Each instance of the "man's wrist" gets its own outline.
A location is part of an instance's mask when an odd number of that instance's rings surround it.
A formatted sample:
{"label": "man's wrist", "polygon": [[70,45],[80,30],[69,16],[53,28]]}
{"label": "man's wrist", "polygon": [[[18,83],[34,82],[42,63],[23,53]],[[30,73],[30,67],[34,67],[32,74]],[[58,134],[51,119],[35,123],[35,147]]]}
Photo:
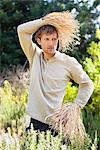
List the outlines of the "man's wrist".
{"label": "man's wrist", "polygon": [[78,102],[81,100],[75,100],[75,102],[74,103],[78,105],[81,110],[83,107],[84,107],[82,103],[81,105],[81,102]]}

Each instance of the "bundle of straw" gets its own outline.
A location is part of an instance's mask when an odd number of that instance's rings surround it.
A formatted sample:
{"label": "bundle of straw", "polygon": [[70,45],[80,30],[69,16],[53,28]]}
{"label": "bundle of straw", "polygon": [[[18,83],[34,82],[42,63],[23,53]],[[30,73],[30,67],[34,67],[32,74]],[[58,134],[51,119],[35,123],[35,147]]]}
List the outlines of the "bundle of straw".
{"label": "bundle of straw", "polygon": [[64,48],[69,47],[71,43],[73,43],[77,40],[78,42],[79,38],[79,26],[80,26],[78,21],[77,21],[72,13],[67,11],[62,11],[64,12],[56,12],[50,13],[47,15],[43,17],[43,19],[45,22],[45,24],[49,24],[55,26],[58,31],[59,41],[62,48]]}
{"label": "bundle of straw", "polygon": [[82,121],[81,116],[81,112],[80,108],[77,104],[73,103],[68,103],[66,106],[65,103],[62,107],[62,108],[59,109],[51,116],[50,117],[51,120],[53,125],[52,126],[54,129],[59,130],[61,131],[59,132],[62,132],[65,139],[67,137],[70,141],[71,142],[75,141],[74,142],[74,143],[79,142],[80,144],[84,144],[84,141],[87,136],[85,130],[85,128]]}

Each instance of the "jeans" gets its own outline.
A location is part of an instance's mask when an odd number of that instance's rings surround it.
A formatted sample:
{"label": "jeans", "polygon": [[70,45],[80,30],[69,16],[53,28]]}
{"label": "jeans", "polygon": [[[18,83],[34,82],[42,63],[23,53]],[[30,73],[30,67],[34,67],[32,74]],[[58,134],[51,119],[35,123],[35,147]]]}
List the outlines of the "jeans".
{"label": "jeans", "polygon": [[[39,131],[40,132],[44,131],[46,133],[47,130],[51,131],[51,135],[54,137],[58,135],[59,133],[54,129],[49,126],[51,125],[46,124],[35,119],[31,118],[30,121],[29,127],[26,128],[26,132],[30,131],[32,126],[33,126],[33,129]],[[63,138],[61,143],[64,144],[65,144],[67,143],[65,139]],[[38,142],[38,134],[37,136],[37,144]],[[68,145],[66,145],[66,146],[67,146]]]}
{"label": "jeans", "polygon": [[26,132],[30,130],[32,125],[33,127],[33,129],[39,131],[40,132],[44,131],[45,132],[48,130],[50,130],[52,135],[55,136],[59,135],[58,134],[58,132],[54,129],[49,126],[51,125],[46,124],[35,119],[31,118],[30,121],[29,127],[26,128]]}

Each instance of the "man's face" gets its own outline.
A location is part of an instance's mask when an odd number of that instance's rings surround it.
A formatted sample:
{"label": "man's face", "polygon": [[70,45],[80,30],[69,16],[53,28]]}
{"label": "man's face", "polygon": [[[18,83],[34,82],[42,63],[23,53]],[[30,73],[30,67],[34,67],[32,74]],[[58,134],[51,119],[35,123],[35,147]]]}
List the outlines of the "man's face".
{"label": "man's face", "polygon": [[38,38],[38,42],[40,46],[41,44],[41,47],[45,53],[50,54],[54,54],[57,48],[58,40],[57,33],[55,32],[51,34],[49,33],[44,33],[41,35],[41,39]]}

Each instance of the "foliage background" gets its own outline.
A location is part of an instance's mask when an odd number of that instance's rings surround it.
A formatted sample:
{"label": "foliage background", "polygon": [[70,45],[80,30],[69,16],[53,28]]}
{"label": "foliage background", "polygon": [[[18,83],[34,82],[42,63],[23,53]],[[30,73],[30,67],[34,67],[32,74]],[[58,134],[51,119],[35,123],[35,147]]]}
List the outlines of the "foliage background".
{"label": "foliage background", "polygon": [[11,67],[11,68],[19,64],[23,65],[25,63],[26,59],[26,58],[22,51],[18,40],[17,31],[17,27],[18,25],[27,21],[36,19],[41,17],[45,15],[50,12],[57,11],[62,11],[67,10],[71,11],[75,14],[81,25],[80,28],[80,40],[81,38],[80,45],[76,46],[72,52],[66,52],[75,57],[79,60],[86,57],[87,55],[87,48],[92,40],[96,40],[95,38],[96,26],[98,23],[97,19],[99,15],[99,10],[97,9],[99,4],[99,0],[94,0],[94,2],[91,2],[91,0],[41,0],[14,0],[1,0],[0,3],[0,23],[1,27],[0,36],[0,48],[1,56],[1,68],[0,66],[1,71],[7,66]]}
{"label": "foliage background", "polygon": [[[99,4],[99,0],[93,0],[95,1],[87,0],[30,0],[1,0],[0,3],[0,62],[0,82],[0,97],[0,130],[3,128],[6,132],[8,127],[12,128],[13,120],[16,122],[14,126],[17,128],[17,133],[21,126],[25,126],[22,124],[25,113],[26,102],[27,102],[29,78],[28,76],[29,72],[27,71],[29,66],[25,56],[21,48],[18,40],[17,31],[17,27],[18,25],[27,21],[36,19],[41,17],[45,15],[50,12],[57,11],[69,10],[73,12],[76,16],[80,23],[80,44],[74,47],[73,51],[66,51],[66,53],[74,57],[82,64],[84,69],[90,77],[94,83],[95,88],[93,93],[87,104],[82,111],[84,124],[85,124],[86,130],[90,137],[95,146],[99,145],[98,146],[98,150],[100,147],[100,137],[99,139],[100,131],[100,119],[99,121],[100,115],[100,29],[98,17],[99,17],[99,10],[100,6]],[[64,103],[69,101],[73,101],[77,95],[78,87],[72,80],[66,88],[66,93],[64,97]],[[97,144],[95,141],[95,136],[97,139]]]}

